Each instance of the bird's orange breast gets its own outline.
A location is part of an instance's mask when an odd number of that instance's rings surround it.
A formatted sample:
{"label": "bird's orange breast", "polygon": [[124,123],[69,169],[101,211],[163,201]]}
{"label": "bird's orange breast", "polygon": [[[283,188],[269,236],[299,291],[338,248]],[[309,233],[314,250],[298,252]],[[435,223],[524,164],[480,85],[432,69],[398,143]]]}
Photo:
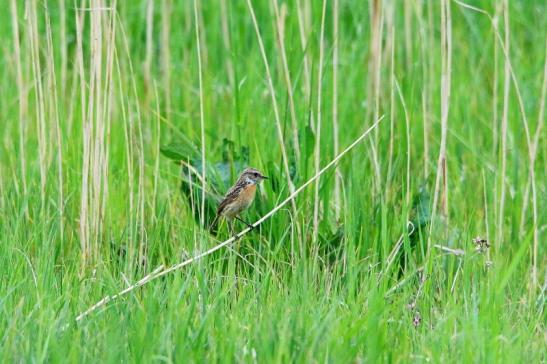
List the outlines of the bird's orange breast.
{"label": "bird's orange breast", "polygon": [[221,214],[227,217],[232,218],[250,206],[254,199],[256,191],[256,185],[248,185],[241,190],[237,196],[233,198],[233,200],[226,204]]}
{"label": "bird's orange breast", "polygon": [[250,186],[245,187],[241,193],[241,196],[242,202],[249,204],[253,201],[256,193],[256,189],[257,189],[255,184],[248,185]]}

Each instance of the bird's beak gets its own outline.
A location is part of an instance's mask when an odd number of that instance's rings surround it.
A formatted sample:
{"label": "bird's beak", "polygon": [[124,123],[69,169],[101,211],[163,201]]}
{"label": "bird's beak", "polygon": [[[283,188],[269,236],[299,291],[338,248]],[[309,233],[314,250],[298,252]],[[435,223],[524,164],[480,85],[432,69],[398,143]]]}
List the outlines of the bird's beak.
{"label": "bird's beak", "polygon": [[270,179],[266,176],[262,175],[261,178],[264,179]]}

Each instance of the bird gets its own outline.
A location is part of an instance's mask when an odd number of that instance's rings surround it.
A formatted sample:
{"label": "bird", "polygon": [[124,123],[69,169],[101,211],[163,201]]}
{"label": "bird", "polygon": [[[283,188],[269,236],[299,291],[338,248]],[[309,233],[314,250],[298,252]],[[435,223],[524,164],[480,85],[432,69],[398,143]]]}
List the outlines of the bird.
{"label": "bird", "polygon": [[223,217],[227,220],[231,233],[233,233],[233,227],[232,220],[236,219],[245,224],[251,229],[255,227],[249,224],[237,216],[252,204],[256,193],[257,185],[262,181],[269,178],[256,169],[252,168],[246,168],[241,174],[234,185],[228,190],[225,196],[219,204],[216,215],[209,229],[211,233],[216,234],[216,227],[221,217]]}

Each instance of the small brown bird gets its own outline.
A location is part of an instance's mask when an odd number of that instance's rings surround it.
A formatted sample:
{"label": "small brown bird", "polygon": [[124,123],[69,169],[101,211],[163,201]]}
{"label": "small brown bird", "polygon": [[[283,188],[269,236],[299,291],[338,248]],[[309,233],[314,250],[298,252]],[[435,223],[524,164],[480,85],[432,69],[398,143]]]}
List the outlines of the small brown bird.
{"label": "small brown bird", "polygon": [[253,226],[247,223],[237,216],[252,204],[256,193],[257,185],[263,180],[268,178],[254,168],[247,168],[242,172],[234,186],[229,189],[224,198],[220,203],[218,207],[216,216],[211,225],[210,230],[213,234],[221,216],[227,219],[232,234],[233,232],[232,220],[237,219],[253,229]]}

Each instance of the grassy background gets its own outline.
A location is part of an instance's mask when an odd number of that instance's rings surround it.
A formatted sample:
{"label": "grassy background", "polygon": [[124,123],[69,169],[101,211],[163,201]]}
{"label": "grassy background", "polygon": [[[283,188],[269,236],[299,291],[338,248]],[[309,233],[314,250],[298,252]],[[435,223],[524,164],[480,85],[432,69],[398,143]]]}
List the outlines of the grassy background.
{"label": "grassy background", "polygon": [[[5,1],[0,23],[0,120],[0,357],[3,362],[24,361],[301,362],[540,362],[545,360],[545,297],[546,157],[544,121],[547,9],[544,1],[471,1],[493,18],[453,1],[327,1],[323,17],[322,1],[300,0],[278,1],[230,1],[154,1]],[[74,324],[74,317],[106,295],[114,294],[162,264],[172,265],[229,237],[225,229],[215,238],[202,227],[210,217],[200,215],[202,181],[194,175],[191,193],[181,193],[180,186],[180,159],[199,169],[205,159],[208,203],[227,189],[243,165],[255,166],[269,176],[245,218],[253,222],[289,195],[288,179],[298,187],[382,115],[386,116],[375,132],[322,178],[236,245],[153,282]],[[255,13],[275,93],[275,107],[250,8]],[[486,237],[491,247],[477,253],[472,237]],[[402,244],[395,259],[389,258],[399,240]],[[409,220],[417,227],[411,235],[406,227]]]}

